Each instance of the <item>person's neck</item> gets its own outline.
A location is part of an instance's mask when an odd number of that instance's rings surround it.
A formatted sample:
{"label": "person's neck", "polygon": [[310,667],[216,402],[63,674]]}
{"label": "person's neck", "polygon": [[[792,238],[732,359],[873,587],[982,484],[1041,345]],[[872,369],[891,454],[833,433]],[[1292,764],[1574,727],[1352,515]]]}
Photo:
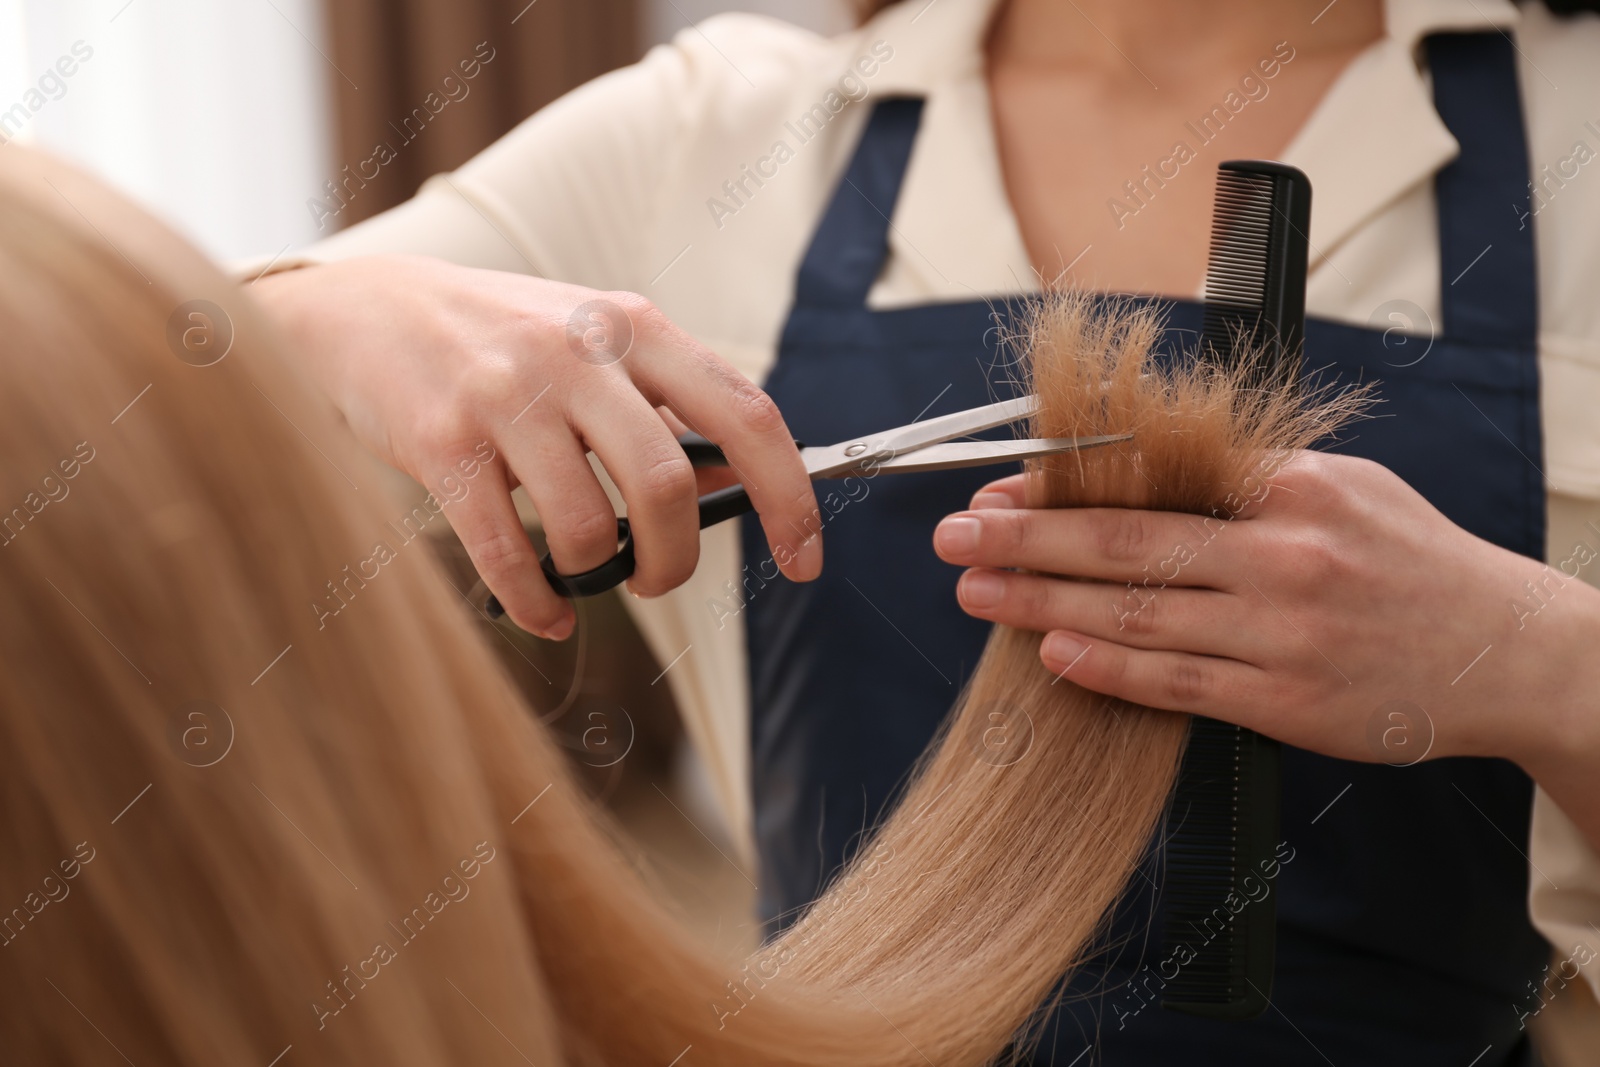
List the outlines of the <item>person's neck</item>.
{"label": "person's neck", "polygon": [[1007,0],[997,13],[989,38],[989,56],[1015,66],[1157,68],[1176,75],[1185,67],[1204,69],[1223,63],[1252,61],[1262,46],[1288,40],[1299,52],[1351,51],[1379,38],[1384,30],[1383,0],[1343,0],[1318,13],[1319,0],[1309,4],[1269,0],[1119,0]]}

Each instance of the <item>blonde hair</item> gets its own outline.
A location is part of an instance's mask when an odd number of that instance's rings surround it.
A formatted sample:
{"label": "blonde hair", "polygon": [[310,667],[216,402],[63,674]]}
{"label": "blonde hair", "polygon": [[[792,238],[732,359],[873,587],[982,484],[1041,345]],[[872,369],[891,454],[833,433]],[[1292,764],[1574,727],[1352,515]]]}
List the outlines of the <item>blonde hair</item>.
{"label": "blonde hair", "polygon": [[[1082,955],[1161,817],[1186,732],[1186,718],[1115,702],[1053,679],[1039,664],[1037,634],[998,629],[946,735],[875,842],[787,934],[731,972],[686,939],[568,777],[561,755],[472,631],[467,607],[422,546],[394,548],[333,621],[308,606],[393,536],[357,453],[327,407],[284,369],[279,338],[246,296],[168,231],[85,176],[17,148],[0,161],[0,327],[8,341],[0,393],[0,503],[8,523],[0,553],[0,799],[0,984],[5,1048],[21,1063],[103,1063],[109,1044],[133,1063],[287,1063],[484,1064],[980,1064],[999,1054]],[[1215,368],[1162,372],[1150,360],[1161,325],[1155,313],[1064,294],[1041,304],[1026,338],[1044,435],[1134,432],[1132,443],[1041,464],[1030,490],[1037,506],[1128,505],[1207,512],[1268,456],[1322,436],[1343,409],[1262,398]],[[232,350],[208,367],[179,357],[183,305],[210,300],[232,322]],[[994,714],[1031,721],[1031,746],[996,760],[983,739]]]}

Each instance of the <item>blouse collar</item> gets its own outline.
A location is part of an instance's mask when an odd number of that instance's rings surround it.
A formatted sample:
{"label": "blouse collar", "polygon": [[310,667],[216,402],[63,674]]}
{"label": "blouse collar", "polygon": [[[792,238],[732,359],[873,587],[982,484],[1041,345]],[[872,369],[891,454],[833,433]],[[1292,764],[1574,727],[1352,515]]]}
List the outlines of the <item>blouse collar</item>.
{"label": "blouse collar", "polygon": [[[1420,64],[1420,43],[1430,32],[1512,30],[1520,17],[1511,0],[1385,0],[1385,36],[1359,55],[1337,78],[1281,158],[1306,171],[1313,184],[1315,201],[1311,234],[1313,273],[1325,256],[1369,220],[1433,175],[1458,154],[1459,146],[1435,111],[1426,74]],[[907,234],[932,235],[949,228],[948,210],[915,189],[926,180],[921,168],[937,164],[940,187],[962,186],[978,198],[967,200],[978,219],[1003,215],[1007,225],[984,227],[990,234],[965,251],[975,276],[1031,274],[1016,222],[1005,197],[984,77],[986,32],[1001,0],[903,0],[881,12],[847,40],[887,42],[894,50],[893,61],[884,64],[872,84],[875,95],[980,96],[983,106],[963,118],[983,123],[982,135],[968,137],[963,144],[931,144],[914,154],[890,243],[903,269],[938,273],[924,243],[908,244]],[[949,279],[925,279],[934,290],[948,288]],[[1097,32],[1085,21],[1084,33]]]}

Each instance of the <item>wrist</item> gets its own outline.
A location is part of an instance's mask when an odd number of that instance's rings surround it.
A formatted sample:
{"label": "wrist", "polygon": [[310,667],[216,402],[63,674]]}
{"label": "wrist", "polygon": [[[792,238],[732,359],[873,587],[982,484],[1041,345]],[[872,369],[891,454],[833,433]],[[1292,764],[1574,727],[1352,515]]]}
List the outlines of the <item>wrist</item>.
{"label": "wrist", "polygon": [[262,308],[288,343],[280,346],[286,360],[332,399],[338,395],[338,384],[332,377],[337,368],[318,356],[319,338],[328,328],[328,314],[324,303],[328,280],[325,276],[326,268],[313,263],[275,271],[245,284],[244,290]]}
{"label": "wrist", "polygon": [[281,328],[292,333],[304,316],[308,283],[314,284],[315,264],[294,265],[286,269],[275,269],[270,273],[241,280],[241,287],[248,296],[267,309]]}
{"label": "wrist", "polygon": [[1506,702],[1508,735],[1500,753],[1512,759],[1539,782],[1571,779],[1575,776],[1593,777],[1600,769],[1600,654],[1600,590],[1552,569],[1544,573],[1543,606],[1535,616],[1519,616],[1519,629],[1513,630],[1508,650],[1516,656],[1516,637],[1532,636],[1537,639],[1523,665],[1527,668]]}

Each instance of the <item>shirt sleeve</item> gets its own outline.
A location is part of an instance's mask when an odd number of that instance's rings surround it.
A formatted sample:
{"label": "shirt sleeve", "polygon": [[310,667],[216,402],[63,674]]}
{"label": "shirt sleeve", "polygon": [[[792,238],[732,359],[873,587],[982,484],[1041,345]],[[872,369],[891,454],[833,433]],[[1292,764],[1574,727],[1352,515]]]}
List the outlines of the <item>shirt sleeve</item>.
{"label": "shirt sleeve", "polygon": [[[1600,857],[1585,835],[1543,790],[1536,788],[1529,839],[1529,912],[1535,926],[1551,943],[1556,961],[1571,961],[1563,966],[1568,971],[1578,968],[1600,997],[1600,967],[1588,965],[1600,952]],[[1547,561],[1564,576],[1596,584],[1596,563],[1590,562],[1600,550],[1600,507],[1594,499],[1551,491],[1547,495]]]}
{"label": "shirt sleeve", "polygon": [[1596,933],[1596,923],[1600,918],[1600,860],[1579,829],[1543,790],[1536,790],[1530,839],[1530,912],[1537,928],[1550,941],[1556,958],[1570,962],[1560,966],[1582,974],[1600,998],[1600,968],[1586,966],[1600,954],[1600,937]]}

